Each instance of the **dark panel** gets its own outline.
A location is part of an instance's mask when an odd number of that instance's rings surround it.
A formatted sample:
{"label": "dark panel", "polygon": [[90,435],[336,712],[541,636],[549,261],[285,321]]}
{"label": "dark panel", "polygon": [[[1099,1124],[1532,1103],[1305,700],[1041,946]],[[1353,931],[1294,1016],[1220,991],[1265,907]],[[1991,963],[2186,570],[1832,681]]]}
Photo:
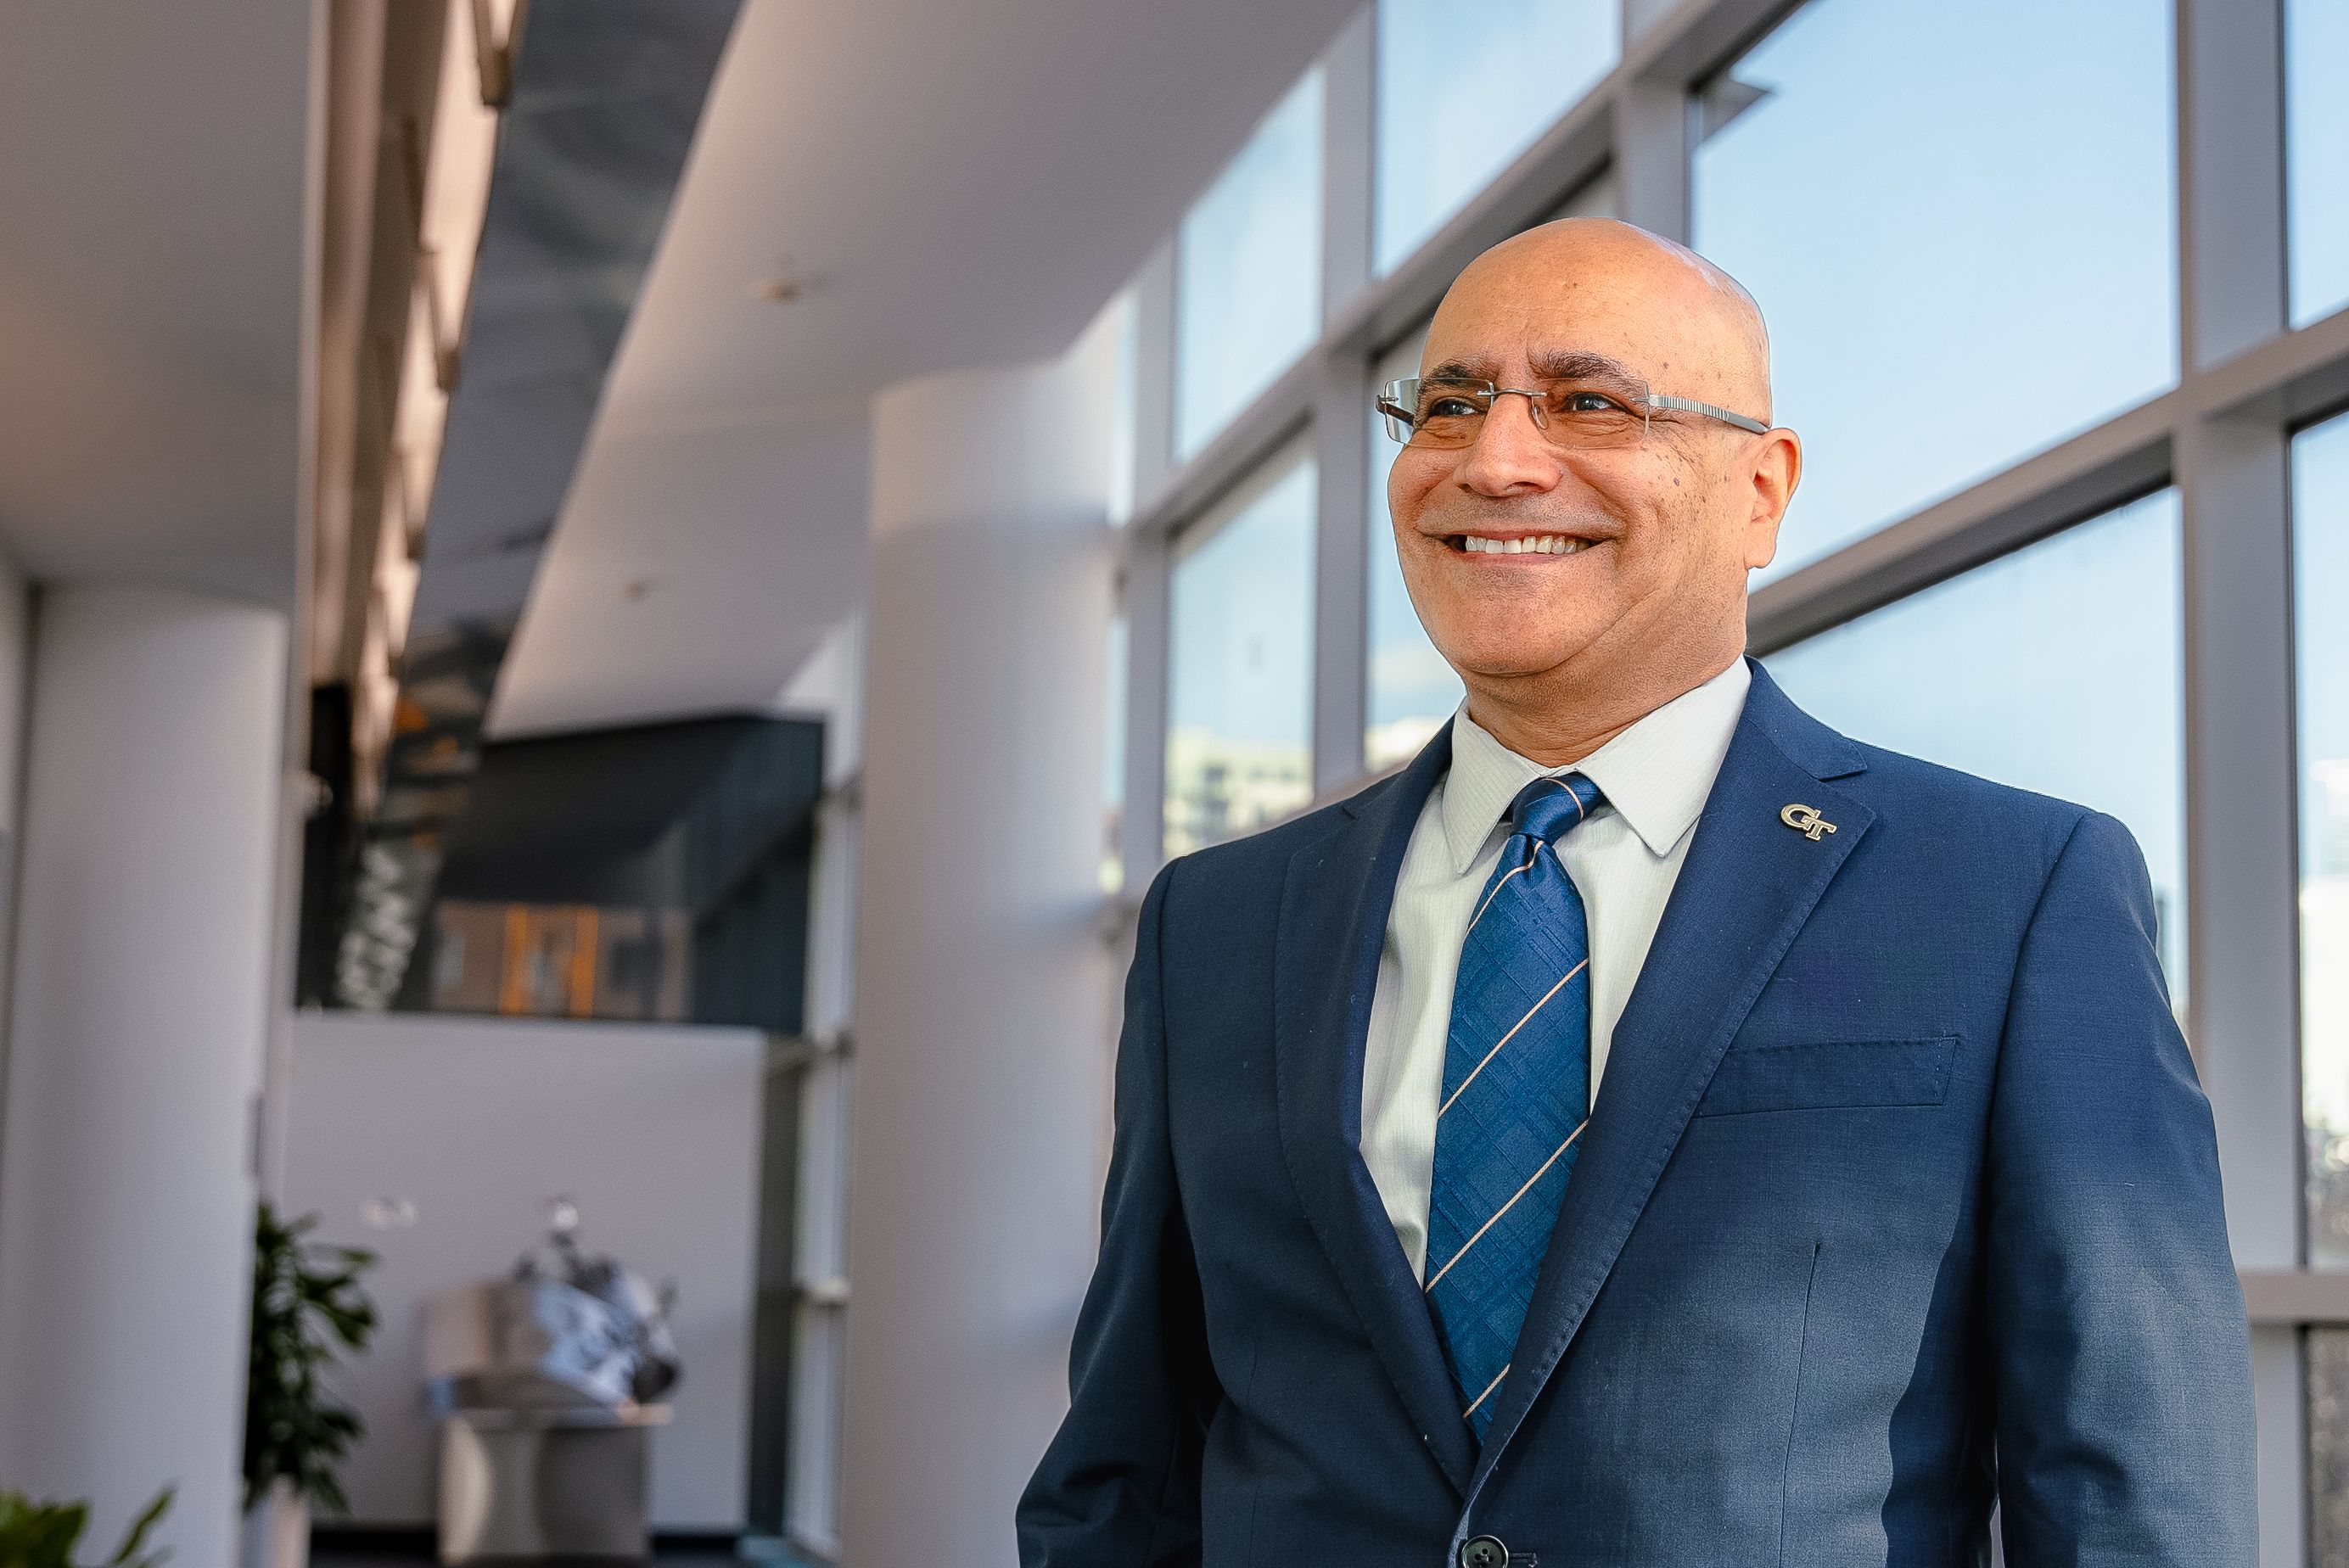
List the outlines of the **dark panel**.
{"label": "dark panel", "polygon": [[785,1534],[791,1432],[792,1343],[796,1319],[795,1264],[800,1104],[806,1076],[804,1060],[788,1063],[771,1059],[765,1080],[754,1309],[747,1526],[752,1532],[779,1537]]}
{"label": "dark panel", "polygon": [[798,1032],[802,1020],[814,807],[823,788],[823,726],[812,721],[728,717],[487,746],[463,813],[451,824],[433,910],[398,1001],[402,1008],[750,1025],[781,1035]]}
{"label": "dark panel", "polygon": [[312,688],[310,702],[307,767],[323,793],[306,818],[304,831],[295,988],[296,1006],[324,1006],[333,999],[336,945],[342,927],[351,852],[353,771],[351,699],[348,686],[338,683]]}

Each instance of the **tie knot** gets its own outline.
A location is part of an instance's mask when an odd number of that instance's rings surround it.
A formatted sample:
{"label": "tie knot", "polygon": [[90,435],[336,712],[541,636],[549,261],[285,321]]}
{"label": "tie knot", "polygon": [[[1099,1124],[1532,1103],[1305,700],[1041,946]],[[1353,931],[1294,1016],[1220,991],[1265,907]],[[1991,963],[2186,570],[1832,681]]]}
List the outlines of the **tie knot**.
{"label": "tie knot", "polygon": [[1554,842],[1597,810],[1604,799],[1598,786],[1587,777],[1577,773],[1559,777],[1544,777],[1526,785],[1512,801],[1511,832]]}

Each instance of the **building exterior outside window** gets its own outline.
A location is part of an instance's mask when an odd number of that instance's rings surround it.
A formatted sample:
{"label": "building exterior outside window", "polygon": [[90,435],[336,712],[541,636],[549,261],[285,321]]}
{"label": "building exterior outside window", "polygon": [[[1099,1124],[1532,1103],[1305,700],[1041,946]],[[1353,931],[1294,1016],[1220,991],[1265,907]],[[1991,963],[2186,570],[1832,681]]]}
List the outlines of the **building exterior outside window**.
{"label": "building exterior outside window", "polygon": [[1165,758],[1164,849],[1170,856],[1250,830],[1298,810],[1312,795],[1310,724],[1316,469],[1309,458],[1281,457],[1178,541],[1171,583],[1168,732]]}
{"label": "building exterior outside window", "polygon": [[1741,280],[1763,304],[1773,329],[1777,419],[1804,434],[1808,462],[1768,578],[1783,573],[2166,388],[2178,375],[2169,0],[2083,0],[2055,7],[2013,0],[1954,6],[1908,0],[1814,0],[1704,90],[1692,178],[1694,245]]}
{"label": "building exterior outside window", "polygon": [[1390,271],[1482,189],[1612,67],[1620,51],[1619,0],[1485,0],[1468,7],[1448,0],[1378,0],[1377,108],[1373,263],[1379,273]]}
{"label": "building exterior outside window", "polygon": [[2313,1328],[2307,1334],[2310,1511],[2308,1563],[2314,1565],[2331,1565],[2349,1558],[2349,1329],[2331,1326]]}
{"label": "building exterior outside window", "polygon": [[1195,452],[1257,397],[1319,334],[1320,323],[1323,76],[1319,68],[1308,72],[1265,119],[1229,166],[1183,220],[1177,242],[1177,342],[1174,444],[1180,457]]}
{"label": "building exterior outside window", "polygon": [[1127,739],[1127,693],[1130,665],[1130,620],[1122,613],[1110,622],[1105,674],[1106,679],[1102,790],[1103,831],[1101,881],[1103,893],[1115,895],[1123,886],[1123,832]]}
{"label": "building exterior outside window", "polygon": [[2306,325],[2349,304],[2349,94],[2342,87],[2349,76],[2349,8],[2335,0],[2285,0],[2287,147],[2286,160],[2290,242],[2291,314],[2294,325]]}
{"label": "building exterior outside window", "polygon": [[2303,1108],[2309,1148],[2308,1237],[2312,1267],[2349,1270],[2349,626],[2341,611],[2349,595],[2349,416],[2302,432],[2293,442],[2294,561],[2300,833],[2300,960]]}
{"label": "building exterior outside window", "polygon": [[[2349,594],[2349,415],[2302,433],[2293,443],[2300,859],[2299,926],[2303,1111],[2306,1144],[2308,1255],[2312,1269],[2349,1270],[2349,628],[2338,610]],[[2312,1328],[2307,1345],[2311,1562],[2331,1563],[2349,1556],[2349,1328]]]}

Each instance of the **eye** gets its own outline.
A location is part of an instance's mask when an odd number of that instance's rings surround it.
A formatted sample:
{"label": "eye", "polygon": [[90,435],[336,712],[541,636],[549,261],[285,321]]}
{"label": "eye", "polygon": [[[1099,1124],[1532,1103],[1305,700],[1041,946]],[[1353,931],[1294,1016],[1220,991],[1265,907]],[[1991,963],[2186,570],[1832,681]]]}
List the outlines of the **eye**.
{"label": "eye", "polygon": [[1482,412],[1481,405],[1474,399],[1456,395],[1438,397],[1429,401],[1423,409],[1421,418],[1464,418],[1473,417]]}
{"label": "eye", "polygon": [[1577,390],[1564,394],[1558,402],[1562,412],[1577,414],[1594,414],[1626,411],[1619,401],[1603,393],[1588,390]]}

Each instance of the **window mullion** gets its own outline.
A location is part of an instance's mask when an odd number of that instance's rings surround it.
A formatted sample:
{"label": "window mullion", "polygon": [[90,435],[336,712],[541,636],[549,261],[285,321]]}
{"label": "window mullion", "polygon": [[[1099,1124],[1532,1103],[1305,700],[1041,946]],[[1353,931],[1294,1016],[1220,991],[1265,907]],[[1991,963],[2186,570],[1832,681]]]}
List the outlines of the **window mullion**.
{"label": "window mullion", "polygon": [[1690,101],[1685,85],[1676,77],[1650,77],[1620,72],[1615,107],[1617,184],[1623,220],[1682,243],[1691,237],[1691,160],[1693,150],[1689,130]]}
{"label": "window mullion", "polygon": [[[1367,677],[1367,363],[1363,356],[1324,339],[1313,397],[1312,440],[1318,465],[1311,774],[1317,796],[1358,778],[1363,771]],[[1371,278],[1376,119],[1376,5],[1365,4],[1325,53],[1323,307],[1325,323],[1340,320]]]}
{"label": "window mullion", "polygon": [[[2173,445],[2182,508],[2183,681],[2190,1034],[2217,1124],[2231,1243],[2239,1268],[2295,1269],[2305,1258],[2294,905],[2296,897],[2288,440],[2272,414],[2210,416],[2196,384],[2205,370],[2282,331],[2285,316],[2282,24],[2279,0],[2177,0],[2175,26],[2179,342],[2184,397]],[[2278,1325],[2252,1331],[2261,1445],[2260,1510],[2264,1563],[2282,1565],[2306,1560],[2305,1377],[2297,1329]]]}

